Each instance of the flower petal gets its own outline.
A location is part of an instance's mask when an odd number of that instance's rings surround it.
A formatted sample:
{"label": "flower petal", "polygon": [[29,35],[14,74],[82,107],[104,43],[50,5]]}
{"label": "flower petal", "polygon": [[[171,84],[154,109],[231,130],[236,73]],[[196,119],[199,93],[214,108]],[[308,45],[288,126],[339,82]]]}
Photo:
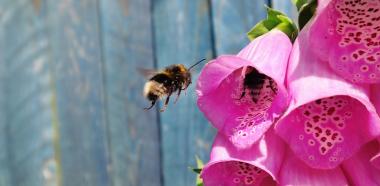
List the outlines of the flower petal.
{"label": "flower petal", "polygon": [[211,158],[209,162],[202,171],[201,176],[206,186],[224,185],[228,186],[237,185],[274,185],[281,165],[284,151],[284,144],[281,139],[277,137],[271,128],[263,137],[260,141],[252,146],[248,149],[241,150],[236,148],[223,134],[219,133],[216,138],[211,153]]}
{"label": "flower petal", "polygon": [[334,169],[326,170],[314,169],[310,167],[300,160],[289,150],[285,158],[280,172],[279,185],[312,185],[335,186],[348,185],[345,177],[340,167]]}
{"label": "flower petal", "polygon": [[369,160],[375,153],[379,151],[379,145],[377,141],[373,141],[363,146],[363,147],[356,155],[349,159],[344,162],[343,162],[342,166],[347,176],[350,180],[351,184],[349,185],[361,185],[365,186],[374,185],[380,185],[380,170],[375,168],[370,164]]}
{"label": "flower petal", "polygon": [[371,86],[371,101],[374,105],[379,115],[380,113],[380,84],[376,84]]}
{"label": "flower petal", "polygon": [[[371,100],[374,105],[376,109],[378,114],[380,114],[380,85],[378,84],[376,84],[371,86]],[[379,151],[376,155],[372,157],[370,161],[371,161],[372,165],[379,169],[380,171],[380,148]],[[380,145],[380,135],[378,138],[378,142]]]}
{"label": "flower petal", "polygon": [[319,11],[316,19],[310,31],[310,38],[311,46],[321,59],[328,59],[331,66],[335,71],[343,77],[354,82],[365,83],[376,83],[380,82],[380,2],[371,0],[331,0],[327,6]]}
{"label": "flower petal", "polygon": [[306,31],[301,33],[296,41],[290,58],[287,78],[287,83],[289,88],[289,92],[292,96],[291,104],[288,110],[276,125],[276,131],[290,146],[297,156],[307,164],[314,168],[329,169],[334,168],[339,165],[342,161],[350,157],[364,144],[373,139],[380,134],[380,121],[376,112],[367,95],[369,91],[368,86],[362,86],[352,85],[333,73],[330,69],[327,64],[319,60],[314,54],[310,52],[306,34],[308,28],[304,27]]}
{"label": "flower petal", "polygon": [[[198,105],[200,109],[208,119],[218,130],[224,134],[239,148],[248,148],[253,144],[269,129],[272,124],[283,112],[286,108],[288,103],[288,98],[286,90],[284,86],[284,81],[286,70],[286,66],[291,48],[291,42],[285,34],[279,31],[271,31],[269,33],[257,38],[239,53],[239,57],[233,56],[222,56],[208,63],[203,69],[198,79],[197,85]],[[259,72],[268,76],[275,82],[277,89],[276,93],[265,84],[270,82],[265,80],[264,87],[260,90],[260,101],[254,103],[248,96],[242,99],[243,83],[247,68],[254,68]]]}
{"label": "flower petal", "polygon": [[370,159],[371,164],[375,167],[380,170],[380,149],[379,152]]}

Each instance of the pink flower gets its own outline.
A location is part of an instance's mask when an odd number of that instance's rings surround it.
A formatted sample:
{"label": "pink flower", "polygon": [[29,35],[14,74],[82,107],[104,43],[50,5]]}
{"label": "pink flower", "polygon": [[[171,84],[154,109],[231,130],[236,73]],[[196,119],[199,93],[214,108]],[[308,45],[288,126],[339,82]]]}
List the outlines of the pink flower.
{"label": "pink flower", "polygon": [[[314,23],[309,23],[302,31],[295,42],[289,60],[285,84],[290,97],[289,107],[279,120],[273,119],[268,121],[276,124],[258,134],[234,139],[235,131],[230,129],[241,124],[235,122],[237,113],[243,113],[250,106],[243,104],[234,106],[234,100],[227,96],[235,91],[240,83],[231,83],[243,74],[241,66],[237,67],[225,61],[220,58],[208,64],[202,73],[204,79],[198,83],[199,96],[198,105],[212,123],[219,131],[213,146],[210,161],[203,170],[201,176],[206,186],[225,185],[324,185],[380,185],[379,153],[380,151],[379,142],[375,139],[380,137],[380,120],[373,103],[375,99],[373,95],[379,95],[368,85],[360,86],[347,81],[332,71],[327,63],[313,52],[309,42],[310,26]],[[264,47],[251,47],[256,49],[249,59],[255,59],[255,55],[259,56]],[[284,62],[271,66],[270,72],[283,68]],[[204,90],[207,85],[211,85],[214,95]],[[282,101],[280,105],[287,105],[288,101]],[[253,64],[261,60],[251,60]],[[262,36],[269,39],[270,34]],[[225,73],[226,69],[230,69],[230,73]],[[273,100],[272,107],[277,104]],[[263,42],[263,38],[256,43]],[[231,80],[224,80],[227,76]],[[267,45],[273,47],[268,41]]]}
{"label": "pink flower", "polygon": [[380,83],[380,1],[368,0],[319,0],[319,3],[316,16],[316,20],[313,24],[310,33],[310,41],[311,47],[321,60],[327,60],[334,71],[343,77],[353,82],[366,83]]}
{"label": "pink flower", "polygon": [[307,25],[298,37],[294,45],[288,66],[287,79],[287,83],[289,94],[293,96],[288,110],[278,122],[275,127],[277,133],[287,142],[294,153],[309,166],[313,168],[324,169],[331,169],[337,167],[345,160],[353,156],[362,146],[380,135],[380,120],[369,98],[369,86],[359,86],[346,81],[331,71],[327,63],[316,57],[310,50],[308,41],[309,25]]}
{"label": "pink flower", "polygon": [[[380,113],[380,85],[378,84],[376,85],[372,85],[371,90],[371,100],[373,104],[374,104],[378,114]],[[373,166],[374,166],[380,170],[380,149],[379,151],[376,155],[371,158],[371,162]],[[379,139],[377,139],[380,145],[380,137],[377,138]]]}
{"label": "pink flower", "polygon": [[[197,83],[198,105],[200,109],[212,124],[236,146],[242,149],[248,148],[260,138],[270,127],[273,123],[285,110],[288,104],[288,96],[284,84],[286,70],[288,58],[291,50],[291,42],[285,34],[279,31],[271,31],[269,33],[257,38],[246,47],[236,56],[222,56],[206,64],[199,77]],[[245,75],[258,75],[262,76],[263,84],[258,89],[254,91],[244,86]],[[257,80],[257,77],[253,79]]]}
{"label": "pink flower", "polygon": [[210,161],[203,170],[201,176],[204,182],[205,186],[216,186],[221,185],[225,186],[244,185],[263,185],[267,186],[277,184],[274,180],[278,177],[283,159],[284,153],[284,144],[274,133],[273,128],[268,130],[260,140],[249,148],[245,149],[239,149],[223,134],[219,133],[216,138],[212,148]]}
{"label": "pink flower", "polygon": [[340,166],[330,169],[315,169],[309,166],[297,157],[279,137],[274,132],[272,127],[263,136],[260,140],[249,148],[243,150],[239,149],[231,143],[225,135],[219,133],[216,138],[212,148],[210,161],[204,168],[201,174],[205,186],[234,186],[239,185],[243,186],[254,185],[268,186],[275,185],[321,185],[325,186],[356,185],[380,185],[380,170],[370,164],[370,159],[376,152],[380,150],[379,145],[376,141],[369,142],[358,152],[351,158],[343,162]]}

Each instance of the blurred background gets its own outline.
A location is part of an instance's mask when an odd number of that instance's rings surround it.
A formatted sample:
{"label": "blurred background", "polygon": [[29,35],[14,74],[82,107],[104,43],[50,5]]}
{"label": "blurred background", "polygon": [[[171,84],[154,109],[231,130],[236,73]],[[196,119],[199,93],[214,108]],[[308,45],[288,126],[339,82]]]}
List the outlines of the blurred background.
{"label": "blurred background", "polygon": [[[249,41],[244,34],[260,20],[266,16],[264,4],[277,8],[294,18],[295,11],[289,0],[73,0],[0,0],[0,186],[165,186],[194,186],[196,175],[187,168],[195,165],[195,154],[207,162],[215,131],[196,107],[196,95],[193,83],[176,104],[170,104],[166,112],[158,113],[159,106],[147,111],[142,110],[150,104],[142,96],[142,90],[145,79],[137,72],[137,68],[161,68],[174,63],[182,63],[188,66],[203,58],[211,59],[222,54],[235,54]],[[194,83],[202,67],[200,65],[193,73]]]}

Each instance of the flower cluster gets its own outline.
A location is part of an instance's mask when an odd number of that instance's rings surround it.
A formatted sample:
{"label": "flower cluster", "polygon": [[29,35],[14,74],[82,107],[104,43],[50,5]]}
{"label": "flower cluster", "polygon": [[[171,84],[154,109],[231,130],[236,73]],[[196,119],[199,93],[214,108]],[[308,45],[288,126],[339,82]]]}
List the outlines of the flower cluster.
{"label": "flower cluster", "polygon": [[380,11],[380,0],[319,0],[315,15],[306,25],[293,43],[284,32],[274,29],[256,38],[235,56],[225,55],[207,63],[201,73],[197,82],[198,106],[218,132],[211,151],[210,160],[202,170],[201,177],[206,186],[259,185],[361,185],[365,186],[380,185]]}

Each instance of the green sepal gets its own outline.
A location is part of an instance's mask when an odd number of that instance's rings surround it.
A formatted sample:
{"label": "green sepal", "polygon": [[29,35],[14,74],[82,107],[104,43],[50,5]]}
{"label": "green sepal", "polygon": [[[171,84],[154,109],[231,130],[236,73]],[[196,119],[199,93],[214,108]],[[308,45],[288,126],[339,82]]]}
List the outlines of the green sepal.
{"label": "green sepal", "polygon": [[296,37],[298,33],[298,31],[296,25],[292,22],[293,21],[289,18],[283,13],[266,6],[267,12],[267,17],[266,19],[261,21],[254,26],[247,34],[247,35],[250,40],[253,40],[258,37],[274,29],[276,29],[281,31],[288,35],[288,36],[293,42]]}
{"label": "green sepal", "polygon": [[306,4],[308,1],[309,0],[292,0],[292,3],[296,6],[298,11],[300,10],[302,6]]}
{"label": "green sepal", "polygon": [[200,174],[202,170],[202,168],[196,168],[190,167],[188,168],[197,174]]}
{"label": "green sepal", "polygon": [[316,0],[311,0],[311,2],[303,5],[299,10],[298,23],[300,31],[301,30],[313,16],[315,13],[317,7],[318,1]]}
{"label": "green sepal", "polygon": [[196,186],[203,186],[203,182],[201,178],[200,179],[200,174],[203,168],[204,164],[202,160],[197,156],[195,156],[196,160],[197,167],[196,168],[190,167],[189,168],[189,169],[197,174],[196,181]]}

